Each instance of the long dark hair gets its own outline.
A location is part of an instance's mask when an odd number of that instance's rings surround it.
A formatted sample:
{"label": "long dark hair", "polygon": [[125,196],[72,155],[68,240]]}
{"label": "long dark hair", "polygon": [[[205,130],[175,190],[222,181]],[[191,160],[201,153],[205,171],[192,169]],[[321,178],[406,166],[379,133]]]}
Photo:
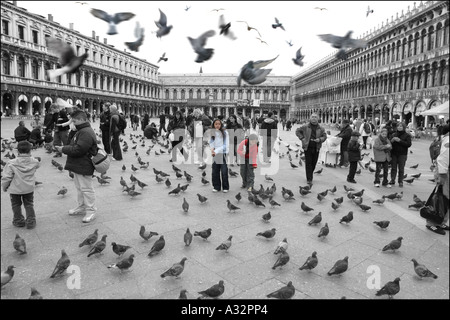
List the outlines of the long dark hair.
{"label": "long dark hair", "polygon": [[[211,129],[215,129],[215,126],[214,125],[216,121],[219,121],[221,125],[219,130],[221,133],[223,138],[225,135],[225,129],[223,125],[223,123],[219,118],[215,119],[212,123]],[[216,139],[215,138],[215,135],[212,135],[212,140]]]}

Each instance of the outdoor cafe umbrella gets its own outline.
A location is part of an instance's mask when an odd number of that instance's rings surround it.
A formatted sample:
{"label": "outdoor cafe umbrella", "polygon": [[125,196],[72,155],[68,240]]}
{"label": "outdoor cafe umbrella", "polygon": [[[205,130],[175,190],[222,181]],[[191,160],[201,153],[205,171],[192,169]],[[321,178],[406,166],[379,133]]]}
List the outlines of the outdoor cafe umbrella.
{"label": "outdoor cafe umbrella", "polygon": [[446,102],[421,113],[422,116],[439,115],[449,115],[449,101]]}

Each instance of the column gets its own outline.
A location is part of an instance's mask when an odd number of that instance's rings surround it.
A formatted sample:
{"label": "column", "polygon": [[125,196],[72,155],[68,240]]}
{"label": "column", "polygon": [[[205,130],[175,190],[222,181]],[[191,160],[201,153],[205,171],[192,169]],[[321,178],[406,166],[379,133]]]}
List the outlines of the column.
{"label": "column", "polygon": [[226,100],[230,100],[230,89],[226,89],[226,94],[225,98]]}

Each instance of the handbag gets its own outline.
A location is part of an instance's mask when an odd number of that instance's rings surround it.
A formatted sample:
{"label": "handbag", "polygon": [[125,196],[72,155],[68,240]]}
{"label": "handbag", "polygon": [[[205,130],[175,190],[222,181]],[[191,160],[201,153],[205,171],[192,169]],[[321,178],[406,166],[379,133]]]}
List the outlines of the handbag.
{"label": "handbag", "polygon": [[98,147],[97,154],[93,156],[92,157],[91,159],[93,164],[96,171],[100,173],[106,173],[110,166],[111,160],[109,156],[103,148]]}
{"label": "handbag", "polygon": [[443,221],[446,213],[448,209],[448,204],[443,194],[443,185],[437,185],[432,192],[429,197],[424,207],[420,209],[420,216],[437,224],[441,224]]}

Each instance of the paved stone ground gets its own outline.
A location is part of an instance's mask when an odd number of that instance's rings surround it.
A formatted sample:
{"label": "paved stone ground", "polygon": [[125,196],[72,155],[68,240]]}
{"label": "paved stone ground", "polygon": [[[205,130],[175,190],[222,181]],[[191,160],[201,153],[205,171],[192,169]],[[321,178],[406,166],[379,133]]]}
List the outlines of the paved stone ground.
{"label": "paved stone ground", "polygon": [[[230,178],[230,193],[211,193],[212,185],[204,186],[200,183],[201,171],[193,164],[178,164],[180,168],[195,176],[186,193],[176,197],[167,194],[178,183],[186,184],[186,179],[176,180],[167,154],[146,156],[145,150],[153,143],[146,139],[145,147],[138,146],[136,150],[129,149],[122,162],[113,162],[107,176],[112,177],[110,185],[102,186],[95,182],[98,212],[97,219],[89,224],[81,223],[81,217],[68,217],[67,210],[76,206],[76,190],[66,171],[60,173],[51,163],[52,156],[41,149],[33,151],[33,155],[42,157],[42,166],[37,172],[37,180],[44,183],[35,190],[36,229],[28,230],[12,226],[12,213],[8,194],[1,192],[1,268],[3,272],[11,264],[17,267],[14,277],[1,291],[1,299],[24,299],[29,297],[31,285],[36,287],[45,298],[80,299],[108,299],[127,298],[176,299],[182,287],[188,290],[188,298],[198,298],[197,293],[224,279],[225,286],[224,299],[265,299],[267,294],[292,281],[296,289],[295,299],[338,299],[344,296],[350,299],[387,299],[375,296],[376,289],[369,289],[367,285],[371,266],[379,267],[381,286],[397,277],[401,279],[401,292],[394,297],[400,299],[449,299],[449,237],[435,234],[425,228],[425,222],[416,210],[407,210],[414,193],[425,201],[433,188],[428,152],[429,141],[414,140],[407,164],[406,174],[422,172],[422,176],[411,185],[405,184],[403,200],[376,205],[371,201],[401,189],[397,187],[390,189],[373,187],[373,174],[366,170],[356,177],[356,190],[365,189],[364,202],[373,208],[368,212],[363,212],[345,197],[344,186],[347,169],[324,168],[321,174],[314,177],[313,193],[305,197],[299,196],[298,185],[306,185],[304,167],[291,168],[286,157],[280,160],[280,170],[272,176],[277,186],[275,199],[282,207],[270,208],[254,208],[240,188],[241,178]],[[60,255],[61,249],[65,249],[71,260],[81,271],[80,289],[68,289],[67,282],[71,274],[55,280],[49,278]],[[132,199],[122,191],[119,180],[122,175],[128,182],[131,173],[130,166],[137,163],[135,152],[146,162],[150,162],[149,169],[136,171],[136,177],[147,184],[140,195]],[[121,273],[116,269],[108,269],[107,265],[119,261],[111,249],[112,241],[132,246],[131,252],[136,255],[132,271]],[[88,247],[79,248],[78,244],[98,227],[100,236],[107,233],[107,247],[103,254],[87,258]],[[140,225],[165,236],[166,247],[153,258],[146,257],[157,237],[145,242],[138,234]],[[281,269],[271,270],[277,258],[272,252],[283,238],[288,238],[290,262]],[[191,246],[185,247],[182,236],[189,226],[191,232],[212,227],[212,235],[206,242],[195,236]],[[163,278],[159,275],[183,257],[188,257],[181,279]],[[422,263],[439,276],[438,280],[428,279],[420,280],[414,273],[412,257]],[[349,255],[349,269],[341,276],[330,276],[326,274],[336,261]],[[18,255],[13,248],[12,243],[17,232],[27,241],[28,255]],[[156,183],[152,167],[171,174],[172,188]],[[1,120],[1,138],[11,138],[18,120]],[[297,270],[313,252],[317,251],[319,265],[310,272]],[[381,253],[383,246],[400,236],[404,238],[402,246],[397,253]],[[214,249],[229,236],[233,234],[233,244],[228,253]],[[273,184],[264,181],[263,166],[259,165],[255,186],[269,187]],[[297,140],[294,127],[291,132],[281,131],[281,138],[293,146]],[[336,195],[329,195],[320,203],[316,197],[317,193],[337,185]],[[280,195],[282,185],[295,193],[295,201],[285,202]],[[269,228],[277,228],[276,236],[269,240],[254,235]],[[350,211],[354,211],[354,220],[348,225],[339,225],[339,219]],[[316,226],[308,226],[307,222],[318,212],[322,212],[323,222]],[[344,203],[336,212],[331,209],[332,198],[344,196]],[[326,221],[331,233],[322,241],[316,236]],[[391,220],[389,228],[383,231],[373,224],[374,220]],[[242,208],[235,213],[227,212],[226,199]],[[303,213],[299,207],[302,201],[315,209],[312,213]],[[184,197],[190,204],[189,212],[185,213],[180,209]],[[69,188],[65,197],[56,195],[61,186]],[[197,192],[209,198],[203,205],[198,202]],[[267,224],[260,217],[269,211],[273,215]],[[243,198],[239,204],[233,196],[242,191]],[[207,179],[211,181],[211,166],[207,165]],[[123,140],[129,141],[130,128]],[[65,164],[64,156],[55,160]],[[418,169],[408,168],[418,162]],[[92,125],[98,133],[98,122]],[[127,169],[124,173],[121,168],[124,163]],[[287,149],[281,144],[281,153]],[[238,172],[239,167],[229,167]]]}

